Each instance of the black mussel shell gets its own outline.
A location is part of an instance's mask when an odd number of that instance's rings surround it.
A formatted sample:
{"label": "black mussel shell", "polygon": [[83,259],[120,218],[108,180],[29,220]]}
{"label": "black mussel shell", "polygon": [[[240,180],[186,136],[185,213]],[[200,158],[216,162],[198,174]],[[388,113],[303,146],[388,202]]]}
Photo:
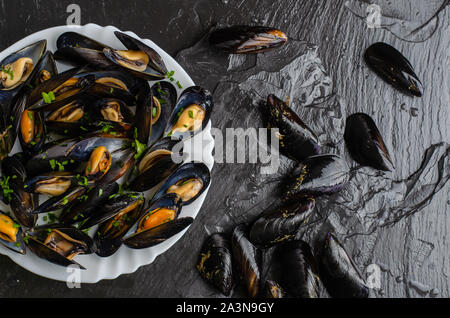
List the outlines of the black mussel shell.
{"label": "black mussel shell", "polygon": [[37,86],[50,79],[58,74],[58,70],[55,62],[54,57],[51,51],[46,51],[39,62],[36,66],[33,76],[30,80],[30,88],[33,88]]}
{"label": "black mussel shell", "polygon": [[[178,218],[182,207],[182,202],[180,196],[173,194],[169,194],[162,197],[158,200],[152,203],[150,207],[145,211],[129,232],[131,234],[124,237],[123,242],[126,246],[135,249],[147,248],[161,243],[185,229],[193,223],[193,218],[189,217]],[[139,226],[153,215],[155,215],[159,209],[169,210],[173,213],[171,221],[165,221],[153,227],[137,232]]]}
{"label": "black mussel shell", "polygon": [[194,201],[207,189],[210,183],[210,172],[208,168],[204,163],[194,162],[190,162],[182,165],[175,170],[167,179],[161,187],[156,193],[153,198],[152,201],[156,200],[168,193],[178,193],[182,198],[184,206],[191,204]]}
{"label": "black mussel shell", "polygon": [[[95,250],[95,245],[93,240],[86,234],[77,228],[59,225],[50,225],[48,226],[42,226],[25,233],[25,241],[27,246],[33,253],[42,258],[47,260],[52,263],[66,267],[70,265],[78,265],[81,269],[85,269],[84,267],[73,260],[66,257],[73,253],[80,254],[92,254]],[[70,241],[71,249],[66,252],[67,256],[58,252],[54,245],[58,243],[58,241],[53,241],[52,244],[45,244],[46,238],[52,233],[57,233],[58,237]]]}
{"label": "black mussel shell", "polygon": [[[173,162],[172,155],[176,155],[172,152],[176,150],[173,148],[180,144],[179,142],[168,138],[164,138],[158,142],[144,154],[136,168],[136,172],[137,176],[130,183],[130,189],[134,191],[145,191],[150,189],[157,185],[178,168],[182,164],[180,163]],[[183,150],[182,148],[176,153],[180,160],[181,158]]]}
{"label": "black mussel shell", "polygon": [[[24,181],[27,177],[27,174],[22,162],[16,154],[15,156],[8,157],[3,160],[1,164],[2,169],[3,193],[3,199],[5,203],[10,204],[11,209],[18,221],[24,226],[30,228],[36,225],[37,217],[32,212],[34,209],[34,204],[33,195],[29,193],[25,190],[25,185]],[[9,189],[9,195],[6,196],[5,189]]]}
{"label": "black mussel shell", "polygon": [[97,181],[98,186],[99,185],[112,183],[118,180],[123,176],[127,174],[127,172],[131,170],[134,164],[135,160],[135,156],[136,152],[133,148],[129,148],[125,149],[115,150],[111,155],[112,157],[112,162],[110,167],[106,174]]}
{"label": "black mussel shell", "polygon": [[320,195],[336,193],[347,185],[349,178],[349,169],[347,164],[343,159],[336,155],[332,155],[328,154],[309,157],[300,164],[295,170],[292,177],[290,177],[287,186],[287,192],[284,198],[286,200],[296,199],[307,196],[311,196],[315,197]]}
{"label": "black mussel shell", "polygon": [[76,200],[85,195],[87,191],[86,187],[74,185],[62,194],[52,197],[40,204],[33,212],[33,214],[40,214],[58,210],[63,208],[69,205]]}
{"label": "black mussel shell", "polygon": [[225,28],[214,31],[210,36],[209,41],[211,45],[218,49],[228,53],[240,54],[245,53],[257,53],[280,47],[286,43],[288,39],[286,35],[281,31],[274,28],[261,26],[232,26],[234,27]]}
{"label": "black mussel shell", "polygon": [[369,295],[369,289],[362,275],[342,244],[333,233],[328,233],[317,252],[317,260],[319,264],[320,276],[327,290],[332,297],[341,298],[367,298]]}
{"label": "black mussel shell", "polygon": [[108,200],[109,196],[110,196],[118,192],[120,186],[116,182],[112,183],[99,185],[93,188],[88,189],[86,195],[80,196],[65,207],[62,211],[59,217],[59,222],[66,225],[69,225],[86,220],[88,218],[98,209],[102,208],[104,203]]}
{"label": "black mussel shell", "polygon": [[230,242],[224,234],[220,233],[215,233],[208,237],[203,244],[196,267],[202,277],[208,282],[218,289],[224,296],[229,296],[231,291],[233,282],[232,271],[232,255]]}
{"label": "black mussel shell", "polygon": [[130,125],[134,123],[134,115],[130,109],[122,100],[114,98],[103,98],[98,100],[97,100],[94,106],[97,113],[97,117],[104,121],[109,122],[114,122],[128,124]]}
{"label": "black mussel shell", "polygon": [[154,144],[163,136],[164,130],[169,120],[171,114],[176,104],[177,100],[177,91],[175,87],[168,82],[162,81],[158,82],[151,87],[153,95],[154,103],[153,102],[154,111],[152,108],[152,125],[151,134],[149,138],[148,143],[150,146]]}
{"label": "black mussel shell", "polygon": [[38,153],[43,147],[45,143],[45,139],[47,134],[46,126],[42,117],[42,112],[36,112],[24,109],[20,117],[19,127],[18,132],[19,141],[24,152],[31,156]]}
{"label": "black mussel shell", "polygon": [[[122,244],[122,239],[141,215],[142,208],[144,205],[144,199],[141,193],[130,193],[125,195],[119,196],[105,203],[105,207],[102,209],[104,214],[101,217],[101,223],[98,228],[94,237],[98,248],[96,254],[102,257],[107,257],[115,253],[119,249]],[[87,223],[91,224],[93,219],[98,219],[98,215],[94,215],[83,224],[82,228],[86,228],[88,227]]]}
{"label": "black mussel shell", "polygon": [[15,252],[22,254],[26,254],[26,249],[25,244],[23,240],[23,232],[21,226],[17,223],[5,213],[0,211],[0,244]]}
{"label": "black mussel shell", "polygon": [[390,171],[394,170],[394,167],[386,146],[380,133],[375,123],[369,115],[361,113],[357,113],[347,117],[344,139],[351,156],[356,161],[362,165],[372,167],[379,170]]}
{"label": "black mussel shell", "polygon": [[132,144],[131,140],[127,138],[118,137],[107,133],[102,133],[98,134],[89,135],[85,138],[74,143],[67,145],[65,149],[65,156],[69,159],[84,161],[88,160],[93,150],[98,147],[102,146],[106,147],[109,152],[112,153],[118,150],[122,150],[130,148]]}
{"label": "black mussel shell", "polygon": [[318,298],[321,290],[321,286],[318,274],[318,268],[310,247],[306,242],[300,240],[296,240],[277,246],[274,256],[279,261],[280,269],[280,282],[290,295],[300,298]]}
{"label": "black mussel shell", "polygon": [[271,280],[267,280],[265,283],[264,288],[264,298],[283,298],[287,297],[285,292],[280,285],[276,282]]}
{"label": "black mussel shell", "polygon": [[213,107],[213,103],[212,96],[209,91],[197,86],[192,86],[183,91],[174,109],[173,110],[164,133],[166,137],[170,137],[174,139],[185,140],[197,134],[205,128],[210,118]]}
{"label": "black mussel shell", "polygon": [[268,121],[270,128],[278,128],[279,130],[278,138],[281,152],[290,158],[299,162],[309,157],[320,153],[320,147],[318,139],[316,135],[298,116],[287,104],[273,95],[269,95],[266,104]]}
{"label": "black mussel shell", "polygon": [[256,297],[260,290],[260,271],[261,257],[260,252],[248,239],[245,232],[245,225],[239,225],[234,229],[231,241],[233,260],[240,275],[246,287],[249,297]]}
{"label": "black mussel shell", "polygon": [[252,226],[250,232],[250,239],[254,244],[265,247],[269,247],[274,245],[294,239],[297,232],[302,225],[305,224],[311,215],[315,206],[315,199],[308,197],[295,202],[291,202],[276,210],[264,214],[255,221]]}
{"label": "black mussel shell", "polygon": [[375,72],[384,80],[398,89],[409,94],[419,97],[423,96],[423,87],[410,62],[397,50],[393,47],[385,43],[379,42],[378,43],[372,44],[366,51],[364,55],[364,59],[371,69]]}
{"label": "black mussel shell", "polygon": [[142,78],[146,80],[158,80],[166,78],[167,69],[160,55],[156,51],[140,41],[124,33],[117,31],[116,30],[115,34],[118,39],[126,46],[128,50],[144,52],[148,58],[148,63],[145,68],[145,70],[135,70],[125,66],[121,63],[123,56],[119,54],[119,51],[108,47],[103,49],[104,55],[114,63],[122,67],[136,76]]}
{"label": "black mussel shell", "polygon": [[141,87],[137,96],[137,104],[136,108],[134,125],[136,132],[136,138],[141,144],[147,145],[149,137],[151,133],[152,127],[152,121],[153,103],[154,103],[152,91],[148,83],[146,82],[141,85]]}
{"label": "black mussel shell", "polygon": [[36,176],[30,177],[25,180],[25,191],[32,193],[58,197],[63,194],[74,186],[78,184],[78,179],[76,175],[70,172],[62,171],[56,171]]}

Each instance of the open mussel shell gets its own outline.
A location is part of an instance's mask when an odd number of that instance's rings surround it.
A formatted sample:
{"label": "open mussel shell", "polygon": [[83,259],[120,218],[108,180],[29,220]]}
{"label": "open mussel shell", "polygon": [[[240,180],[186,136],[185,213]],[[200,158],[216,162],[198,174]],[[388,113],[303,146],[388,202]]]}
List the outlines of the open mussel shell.
{"label": "open mussel shell", "polygon": [[130,193],[114,198],[110,201],[106,202],[101,210],[103,214],[99,216],[94,215],[85,222],[82,227],[87,228],[89,227],[93,220],[102,222],[99,226],[94,237],[98,248],[96,254],[102,257],[107,257],[113,254],[119,249],[122,244],[122,239],[139,218],[144,204],[144,199],[141,193]]}
{"label": "open mussel shell", "polygon": [[45,259],[50,262],[61,266],[78,265],[81,269],[85,269],[84,267],[73,260],[74,257],[81,254],[92,254],[95,250],[95,245],[93,240],[88,235],[76,228],[62,225],[51,225],[38,227],[25,233],[25,241],[28,248],[39,257]]}
{"label": "open mussel shell", "polygon": [[318,268],[310,247],[306,242],[299,240],[294,240],[277,246],[274,256],[279,263],[280,269],[279,268],[280,282],[290,295],[300,298],[318,298],[321,290],[321,285],[318,273]]}
{"label": "open mussel shell", "polygon": [[30,87],[33,88],[37,86],[50,79],[58,74],[58,70],[55,62],[54,57],[51,51],[46,51],[42,57],[37,65],[36,65],[34,73],[30,79]]}
{"label": "open mussel shell", "polygon": [[263,297],[266,298],[284,298],[286,297],[286,293],[278,283],[272,280],[268,280],[265,282],[264,289],[264,293]]}
{"label": "open mussel shell", "polygon": [[229,296],[232,288],[233,280],[233,268],[231,246],[229,239],[222,233],[215,233],[208,237],[203,244],[196,267],[203,279],[219,290],[224,296]]}
{"label": "open mussel shell", "polygon": [[157,185],[178,168],[182,164],[174,161],[172,157],[176,155],[180,160],[184,149],[175,150],[175,148],[180,142],[168,138],[163,138],[146,152],[137,165],[137,177],[130,182],[130,189],[134,191],[145,191],[150,189]]}
{"label": "open mussel shell", "polygon": [[347,117],[344,139],[351,156],[356,161],[360,164],[365,166],[369,166],[379,170],[390,171],[394,170],[394,167],[386,146],[380,133],[374,121],[369,115],[362,113],[357,113]]}
{"label": "open mussel shell", "polygon": [[165,130],[165,136],[180,140],[185,140],[202,131],[209,121],[213,107],[213,101],[210,92],[198,86],[192,86],[183,91],[174,109],[173,110]]}
{"label": "open mussel shell", "polygon": [[216,48],[227,53],[241,54],[258,53],[280,47],[288,41],[286,34],[279,30],[271,27],[257,26],[235,26],[216,30],[209,36],[209,43]]}
{"label": "open mussel shell", "polygon": [[95,104],[95,108],[99,116],[104,120],[110,122],[114,122],[127,124],[131,125],[134,121],[134,115],[128,107],[122,100],[114,98],[105,98],[97,100]]}
{"label": "open mussel shell", "polygon": [[90,134],[85,138],[74,143],[68,144],[65,149],[65,156],[69,159],[84,161],[88,160],[93,150],[101,146],[105,147],[110,153],[120,150],[126,149],[131,147],[132,141],[127,138],[117,137],[113,135],[106,133],[101,133],[97,134]]}
{"label": "open mussel shell", "polygon": [[32,213],[35,214],[40,214],[58,210],[63,208],[69,205],[77,199],[83,196],[86,192],[88,188],[81,186],[71,185],[71,187],[63,193],[59,195],[54,196],[48,199],[39,205]]}
{"label": "open mussel shell", "polygon": [[204,163],[194,162],[190,162],[182,165],[175,170],[167,179],[158,191],[157,191],[152,200],[153,202],[166,194],[171,193],[177,193],[182,199],[184,206],[191,204],[194,201],[208,188],[210,181],[210,172],[208,168]]}
{"label": "open mussel shell", "polygon": [[148,80],[158,80],[166,78],[167,69],[160,55],[154,50],[140,41],[124,33],[118,31],[114,31],[116,36],[125,46],[129,50],[118,50],[107,47],[103,49],[104,55],[114,63],[122,67],[136,76]]}
{"label": "open mussel shell", "polygon": [[304,197],[312,196],[314,197],[326,194],[336,193],[346,186],[349,180],[349,168],[346,162],[339,156],[330,154],[324,155],[313,156],[306,159],[294,170],[292,178],[291,176],[287,183],[287,192],[283,200],[292,200]]}
{"label": "open mussel shell", "polygon": [[244,225],[238,225],[233,232],[231,242],[233,258],[237,269],[246,287],[249,297],[256,297],[260,291],[260,280],[261,274],[260,270],[261,258],[260,252],[249,240],[246,234]]}
{"label": "open mussel shell", "polygon": [[343,245],[333,233],[327,233],[326,237],[320,244],[320,246],[317,251],[317,260],[319,264],[320,276],[327,290],[332,297],[343,298],[367,298],[369,295],[369,289],[362,275],[356,265],[347,252]]}
{"label": "open mussel shell", "polygon": [[129,171],[131,170],[135,161],[135,157],[136,151],[132,148],[123,149],[117,150],[111,154],[112,160],[111,165],[109,169],[103,177],[99,178],[96,183],[99,185],[111,183],[117,181]]}
{"label": "open mussel shell", "polygon": [[13,96],[28,79],[33,72],[35,67],[38,63],[45,51],[47,43],[47,40],[41,40],[11,54],[0,62],[1,69],[0,74],[0,100],[2,103],[13,97]]}
{"label": "open mussel shell", "polygon": [[134,249],[139,249],[151,247],[161,243],[185,229],[193,222],[193,218],[189,217],[178,218],[182,207],[182,202],[180,197],[175,194],[168,194],[153,202],[147,210],[142,215],[126,236],[123,239],[123,243],[127,246]]}
{"label": "open mussel shell", "polygon": [[[24,226],[30,228],[36,225],[37,216],[33,215],[34,205],[33,194],[26,192],[24,180],[28,177],[22,161],[19,157],[19,153],[15,155],[5,158],[1,163],[3,184],[3,199],[5,203],[10,204],[11,209],[18,221]],[[9,196],[6,196],[5,189],[9,189]]]}
{"label": "open mussel shell", "polygon": [[22,229],[20,225],[14,222],[14,220],[4,213],[0,211],[0,244],[15,252],[22,254],[26,254],[26,249],[25,244],[23,240],[23,233]]}
{"label": "open mussel shell", "polygon": [[254,244],[265,247],[269,247],[274,245],[294,239],[296,234],[301,226],[306,223],[312,213],[315,206],[315,199],[308,197],[298,201],[289,203],[275,210],[265,213],[254,222],[250,231],[250,239]]}
{"label": "open mussel shell", "polygon": [[78,179],[74,173],[63,171],[56,171],[45,174],[43,174],[29,178],[25,182],[25,190],[30,193],[40,194],[45,195],[57,197],[65,193],[70,188],[78,183]]}
{"label": "open mussel shell", "polygon": [[165,128],[169,120],[171,114],[176,104],[177,100],[177,91],[175,87],[169,82],[162,81],[158,82],[151,87],[153,95],[152,123],[151,134],[149,138],[148,143],[150,146],[154,144],[163,136]]}
{"label": "open mussel shell", "polygon": [[369,67],[375,72],[384,80],[398,89],[411,95],[419,97],[423,96],[423,87],[410,62],[396,49],[390,45],[382,42],[374,43],[364,52],[364,58]]}
{"label": "open mussel shell", "polygon": [[37,112],[26,109],[25,108],[20,116],[20,122],[18,132],[19,141],[22,147],[23,151],[29,155],[33,155],[39,152],[42,148],[45,142],[46,134],[46,127],[43,120],[41,112]]}
{"label": "open mussel shell", "polygon": [[287,104],[275,96],[273,95],[269,95],[267,100],[266,107],[267,117],[270,128],[278,128],[279,130],[278,138],[281,152],[290,158],[297,161],[301,161],[309,157],[320,153],[320,147],[318,139],[316,135],[298,116]]}
{"label": "open mussel shell", "polygon": [[103,55],[103,49],[107,46],[81,34],[74,32],[65,32],[58,37],[57,42],[57,50],[55,53],[55,58],[60,61],[70,65],[79,66],[91,65],[92,67],[104,69],[115,65]]}
{"label": "open mussel shell", "polygon": [[103,204],[107,201],[110,196],[118,192],[120,186],[115,182],[96,186],[87,190],[85,195],[83,195],[74,200],[69,204],[64,207],[59,217],[59,222],[66,225],[70,225],[79,222],[83,221],[90,217],[97,209],[103,208]]}

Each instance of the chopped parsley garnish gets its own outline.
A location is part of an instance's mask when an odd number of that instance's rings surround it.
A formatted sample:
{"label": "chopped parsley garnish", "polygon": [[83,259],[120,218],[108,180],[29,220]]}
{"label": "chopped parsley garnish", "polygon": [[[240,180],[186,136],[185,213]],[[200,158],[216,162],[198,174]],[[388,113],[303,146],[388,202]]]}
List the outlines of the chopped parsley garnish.
{"label": "chopped parsley garnish", "polygon": [[194,119],[194,114],[192,110],[189,110],[188,114],[190,118]]}

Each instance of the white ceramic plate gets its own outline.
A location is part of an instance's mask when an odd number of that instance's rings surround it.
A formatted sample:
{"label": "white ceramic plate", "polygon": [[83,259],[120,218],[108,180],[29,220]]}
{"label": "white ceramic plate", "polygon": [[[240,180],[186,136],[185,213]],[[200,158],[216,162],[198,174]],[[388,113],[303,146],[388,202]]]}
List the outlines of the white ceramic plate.
{"label": "white ceramic plate", "polygon": [[[147,249],[135,250],[122,246],[113,256],[102,258],[96,255],[80,255],[74,259],[88,270],[79,270],[81,283],[95,283],[103,279],[113,279],[122,274],[132,273],[142,266],[152,263],[156,257],[166,251],[185,233],[187,229],[159,245]],[[73,31],[87,36],[112,47],[126,49],[113,33],[119,29],[112,26],[101,27],[95,24],[89,24],[84,26],[63,26],[51,28],[35,33],[21,40],[0,53],[0,61],[10,54],[26,46],[43,39],[47,39],[47,49],[54,53],[56,49],[56,40],[63,32]],[[0,245],[0,253],[9,256],[15,263],[32,272],[41,276],[60,281],[72,280],[78,274],[73,270],[53,264],[38,257],[28,250],[25,256],[15,253]],[[214,162],[212,154],[214,143],[211,133],[211,123],[210,121],[204,131],[194,137],[189,144],[185,143],[184,151],[187,156],[186,161],[194,160],[204,162],[211,171]],[[179,81],[184,89],[194,85],[193,81],[175,60],[149,39],[141,39],[135,34],[131,32],[124,32],[129,35],[139,39],[157,51],[162,57],[168,69],[175,71],[174,78]],[[201,207],[209,189],[209,187],[197,200],[187,207],[183,207],[180,217],[190,216],[195,218]],[[60,72],[70,68],[57,62],[58,69]],[[20,151],[20,146],[17,140],[11,154]],[[10,211],[8,207],[2,206],[3,211]],[[179,94],[183,91],[177,88]]]}

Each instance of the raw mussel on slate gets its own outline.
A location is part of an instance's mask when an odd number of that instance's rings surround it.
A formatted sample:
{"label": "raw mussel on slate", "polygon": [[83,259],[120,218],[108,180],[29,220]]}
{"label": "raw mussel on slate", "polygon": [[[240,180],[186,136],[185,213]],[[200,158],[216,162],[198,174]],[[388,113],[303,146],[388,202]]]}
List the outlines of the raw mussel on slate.
{"label": "raw mussel on slate", "polygon": [[367,298],[369,295],[369,289],[362,275],[356,265],[347,252],[343,245],[333,233],[327,233],[326,237],[320,244],[319,250],[317,252],[317,260],[319,265],[320,275],[327,290],[332,297],[345,298]]}
{"label": "raw mussel on slate", "polygon": [[238,54],[259,53],[280,47],[288,41],[286,34],[279,30],[274,28],[262,26],[235,26],[231,27],[216,30],[209,36],[209,41],[211,45],[219,50],[229,53]]}
{"label": "raw mussel on slate", "polygon": [[232,288],[233,280],[233,268],[231,243],[224,233],[216,233],[209,236],[208,237],[203,244],[196,267],[203,279],[219,290],[224,296],[229,296]]}
{"label": "raw mussel on slate", "polygon": [[398,89],[411,95],[419,97],[423,96],[423,87],[410,62],[396,49],[390,45],[382,42],[374,43],[364,52],[364,59],[371,69],[375,72],[384,80]]}
{"label": "raw mussel on slate", "polygon": [[245,225],[239,225],[234,229],[231,241],[233,260],[240,276],[246,288],[247,292],[250,297],[257,297],[260,291],[261,275],[260,267],[261,261],[261,253],[249,240],[246,233]]}
{"label": "raw mussel on slate", "polygon": [[181,197],[173,193],[172,194],[168,194],[151,203],[150,207],[145,211],[136,223],[128,232],[123,239],[123,243],[127,246],[134,249],[140,249],[154,246],[163,242],[187,228],[193,222],[193,218],[189,217],[179,217],[182,207],[182,202]]}
{"label": "raw mussel on slate", "polygon": [[353,159],[362,165],[372,167],[379,170],[390,171],[394,170],[393,164],[386,146],[380,133],[374,121],[369,115],[362,113],[357,113],[348,117],[346,123],[344,138],[347,147]]}
{"label": "raw mussel on slate", "polygon": [[316,135],[298,116],[287,104],[274,95],[269,95],[267,99],[266,108],[266,114],[269,126],[269,128],[278,128],[279,132],[277,136],[279,140],[280,151],[288,157],[297,161],[301,161],[309,157],[320,153],[320,147],[318,139]]}

